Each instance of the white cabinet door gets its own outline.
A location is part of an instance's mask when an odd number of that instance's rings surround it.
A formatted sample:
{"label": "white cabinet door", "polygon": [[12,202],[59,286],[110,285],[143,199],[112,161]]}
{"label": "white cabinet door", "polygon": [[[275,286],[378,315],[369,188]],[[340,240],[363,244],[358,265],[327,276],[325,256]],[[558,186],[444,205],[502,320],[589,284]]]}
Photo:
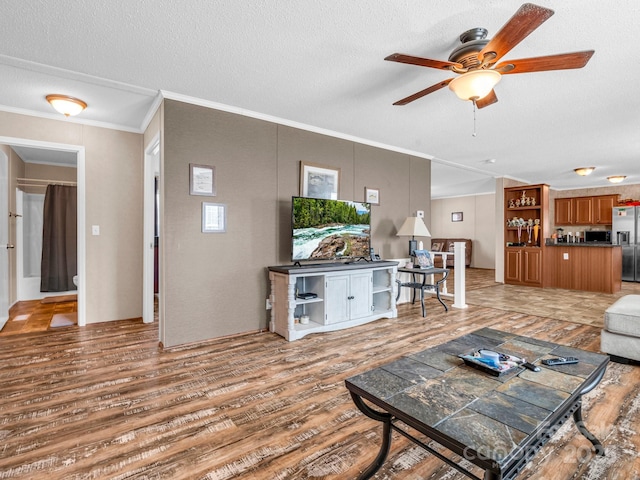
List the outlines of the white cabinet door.
{"label": "white cabinet door", "polygon": [[325,301],[326,315],[325,324],[332,324],[365,317],[371,315],[372,307],[372,272],[362,272],[347,275],[327,276],[326,280]]}
{"label": "white cabinet door", "polygon": [[357,319],[371,315],[373,298],[372,287],[372,272],[363,272],[365,273],[352,274],[350,277],[350,286],[349,305],[350,309],[349,314],[349,319]]}
{"label": "white cabinet door", "polygon": [[349,291],[350,275],[341,275],[339,276],[327,276],[325,288],[325,314],[326,312],[325,324],[330,324],[342,322],[348,320],[349,310]]}

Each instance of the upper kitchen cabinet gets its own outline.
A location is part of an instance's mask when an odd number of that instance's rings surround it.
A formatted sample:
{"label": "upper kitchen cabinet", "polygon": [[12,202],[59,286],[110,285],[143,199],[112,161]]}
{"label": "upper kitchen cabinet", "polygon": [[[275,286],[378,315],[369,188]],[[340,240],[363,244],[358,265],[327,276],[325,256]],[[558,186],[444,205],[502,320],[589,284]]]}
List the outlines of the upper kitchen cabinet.
{"label": "upper kitchen cabinet", "polygon": [[612,224],[612,215],[613,207],[617,206],[619,195],[615,194],[616,195],[609,195],[593,197],[594,199],[594,206],[595,224],[610,225]]}
{"label": "upper kitchen cabinet", "polygon": [[573,198],[556,198],[554,204],[554,225],[573,225]]}
{"label": "upper kitchen cabinet", "polygon": [[554,221],[555,225],[610,225],[612,221],[612,208],[617,205],[618,195],[616,195],[564,198],[556,198],[554,204]]}
{"label": "upper kitchen cabinet", "polygon": [[593,214],[593,197],[577,197],[573,199],[574,201],[574,225],[590,225],[594,223]]}

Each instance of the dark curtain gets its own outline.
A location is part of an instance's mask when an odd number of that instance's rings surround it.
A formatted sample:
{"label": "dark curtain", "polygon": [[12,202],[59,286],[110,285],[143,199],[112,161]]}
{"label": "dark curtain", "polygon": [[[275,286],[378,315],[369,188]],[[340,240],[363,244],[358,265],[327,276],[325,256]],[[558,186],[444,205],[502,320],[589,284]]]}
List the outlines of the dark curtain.
{"label": "dark curtain", "polygon": [[76,186],[58,185],[48,185],[45,195],[43,217],[43,232],[41,274],[41,292],[57,292],[73,290],[77,288],[73,282],[73,276],[77,274],[77,190]]}

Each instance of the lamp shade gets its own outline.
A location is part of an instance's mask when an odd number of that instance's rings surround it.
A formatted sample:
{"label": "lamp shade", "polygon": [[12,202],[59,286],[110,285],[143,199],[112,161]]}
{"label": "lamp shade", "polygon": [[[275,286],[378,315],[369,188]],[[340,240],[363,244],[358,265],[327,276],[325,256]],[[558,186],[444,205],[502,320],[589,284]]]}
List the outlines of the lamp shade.
{"label": "lamp shade", "polygon": [[432,237],[424,222],[422,218],[416,217],[408,217],[398,231],[396,236],[411,236]]}
{"label": "lamp shade", "polygon": [[477,100],[482,98],[489,94],[497,83],[500,81],[501,77],[500,73],[494,70],[473,70],[453,79],[449,84],[449,88],[462,100]]}
{"label": "lamp shade", "polygon": [[83,111],[88,106],[85,102],[79,99],[64,95],[52,94],[46,96],[46,99],[56,111],[68,117],[76,115]]}

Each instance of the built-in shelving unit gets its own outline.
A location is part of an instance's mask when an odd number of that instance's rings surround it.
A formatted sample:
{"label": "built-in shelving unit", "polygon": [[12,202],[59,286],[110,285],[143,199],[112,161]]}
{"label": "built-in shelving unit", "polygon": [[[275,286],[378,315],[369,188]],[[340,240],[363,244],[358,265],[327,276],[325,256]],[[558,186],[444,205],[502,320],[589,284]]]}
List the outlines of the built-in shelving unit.
{"label": "built-in shelving unit", "polygon": [[544,282],[543,271],[543,256],[545,241],[545,236],[549,236],[549,227],[548,210],[549,198],[548,185],[540,184],[505,188],[504,193],[505,204],[504,210],[505,229],[504,233],[505,243],[505,283],[525,285],[542,287]]}
{"label": "built-in shelving unit", "polygon": [[[396,281],[397,263],[386,261],[370,262],[268,267],[271,287],[270,301],[272,309],[271,313],[270,330],[292,341],[312,333],[337,330],[363,324],[381,318],[395,318],[397,314],[395,301],[397,289]],[[316,297],[307,299],[299,298],[302,293],[314,293]],[[302,317],[308,317],[308,323],[301,323]]]}

